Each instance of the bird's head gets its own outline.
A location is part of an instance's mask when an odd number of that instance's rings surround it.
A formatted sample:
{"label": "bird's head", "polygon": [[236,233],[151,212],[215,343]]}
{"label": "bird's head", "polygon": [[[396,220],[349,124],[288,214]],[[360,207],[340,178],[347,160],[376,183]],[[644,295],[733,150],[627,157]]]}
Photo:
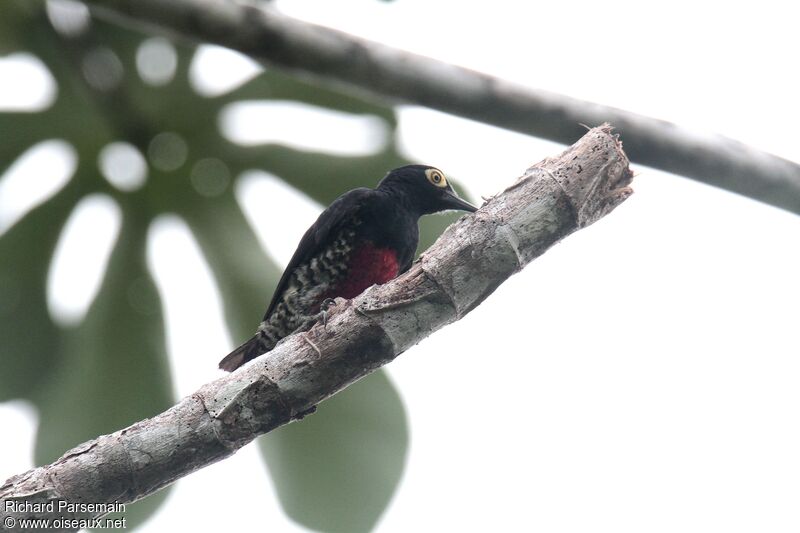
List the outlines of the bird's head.
{"label": "bird's head", "polygon": [[427,165],[408,165],[391,170],[381,181],[378,185],[378,189],[397,196],[422,215],[449,210],[462,210],[470,212],[476,212],[477,208],[459,197],[441,170]]}

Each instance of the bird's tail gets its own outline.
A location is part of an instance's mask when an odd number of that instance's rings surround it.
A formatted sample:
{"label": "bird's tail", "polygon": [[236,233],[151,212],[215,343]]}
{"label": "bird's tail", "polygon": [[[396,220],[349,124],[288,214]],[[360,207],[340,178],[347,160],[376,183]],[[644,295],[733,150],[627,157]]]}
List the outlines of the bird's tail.
{"label": "bird's tail", "polygon": [[261,335],[257,334],[239,346],[221,360],[219,364],[219,368],[226,371],[231,372],[247,362],[259,356],[267,351],[263,345]]}

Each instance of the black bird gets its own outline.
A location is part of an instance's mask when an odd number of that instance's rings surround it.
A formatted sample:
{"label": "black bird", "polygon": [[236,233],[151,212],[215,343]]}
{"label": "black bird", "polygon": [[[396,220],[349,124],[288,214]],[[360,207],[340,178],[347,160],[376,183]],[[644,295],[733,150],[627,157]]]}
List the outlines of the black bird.
{"label": "black bird", "polygon": [[358,188],[345,193],[334,201],[305,233],[277,285],[271,302],[255,335],[224,358],[219,364],[220,369],[231,371],[273,348],[279,340],[294,332],[307,329],[320,318],[326,300],[338,297],[353,298],[372,285],[385,283],[409,269],[412,263],[419,239],[418,220],[423,215],[453,209],[474,212],[477,208],[458,197],[442,172],[436,168],[423,165],[408,165],[390,171],[374,189]]}

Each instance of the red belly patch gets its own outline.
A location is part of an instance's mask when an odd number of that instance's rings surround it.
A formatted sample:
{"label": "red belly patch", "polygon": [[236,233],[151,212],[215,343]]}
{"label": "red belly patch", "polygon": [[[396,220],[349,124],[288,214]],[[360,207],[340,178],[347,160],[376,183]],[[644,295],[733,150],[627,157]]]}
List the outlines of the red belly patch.
{"label": "red belly patch", "polygon": [[334,296],[349,299],[353,298],[372,285],[384,283],[398,276],[399,266],[396,252],[388,248],[378,248],[369,242],[358,245],[351,253],[347,273],[344,278],[337,284]]}

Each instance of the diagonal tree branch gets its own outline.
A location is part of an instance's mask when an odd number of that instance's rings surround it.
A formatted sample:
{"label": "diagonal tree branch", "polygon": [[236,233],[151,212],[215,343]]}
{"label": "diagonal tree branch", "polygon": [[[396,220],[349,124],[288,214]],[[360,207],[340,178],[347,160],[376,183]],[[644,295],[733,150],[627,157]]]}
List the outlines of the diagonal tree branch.
{"label": "diagonal tree branch", "polygon": [[[79,503],[133,502],[204,466],[227,457],[259,435],[307,414],[321,401],[388,362],[442,326],[460,319],[492,293],[501,283],[562,238],[606,215],[633,192],[628,186],[632,178],[627,159],[617,138],[606,125],[593,129],[565,152],[528,169],[525,175],[489,201],[475,215],[467,215],[451,226],[406,274],[391,282],[373,287],[352,301],[338,300],[325,325],[317,324],[310,331],[290,336],[270,352],[236,371],[209,383],[167,411],[109,435],[78,445],[53,463],[10,478],[0,488],[0,519],[8,529],[20,529],[22,517],[86,519],[104,514],[101,509],[60,511],[58,502]],[[52,513],[46,508],[47,502],[54,502]]]}
{"label": "diagonal tree branch", "polygon": [[481,73],[358,38],[342,32],[293,19],[271,9],[225,0],[87,0],[97,14],[162,29],[198,41],[208,41],[240,51],[266,63],[312,77],[320,81],[358,89],[372,96],[419,104],[483,122],[568,144],[582,133],[581,124],[599,124],[610,121],[626,140],[626,150],[635,162],[682,175],[795,212],[800,214],[800,165],[719,135],[706,135],[657,119],[540,90],[524,87]]}

